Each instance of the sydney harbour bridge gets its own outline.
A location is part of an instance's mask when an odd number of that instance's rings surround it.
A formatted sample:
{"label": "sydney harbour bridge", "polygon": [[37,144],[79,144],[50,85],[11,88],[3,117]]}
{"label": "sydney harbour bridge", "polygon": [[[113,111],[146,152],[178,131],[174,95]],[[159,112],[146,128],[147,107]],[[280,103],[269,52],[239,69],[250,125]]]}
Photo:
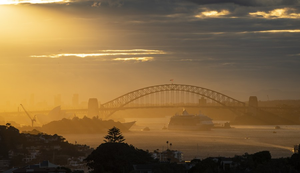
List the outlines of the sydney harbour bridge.
{"label": "sydney harbour bridge", "polygon": [[[210,89],[197,86],[188,85],[182,84],[164,84],[160,85],[156,85],[138,89],[125,94],[103,104],[99,105],[97,99],[89,99],[88,109],[62,109],[67,112],[72,112],[76,114],[82,114],[90,116],[97,116],[103,119],[107,119],[112,116],[115,112],[123,110],[133,109],[168,108],[209,108],[228,109],[234,112],[236,116],[242,116],[246,114],[255,114],[263,108],[259,107],[259,109],[257,103],[257,98],[252,96],[247,104],[243,102],[221,93]],[[46,114],[50,111],[32,111],[31,109],[30,114]],[[15,114],[18,112],[7,112],[2,114]],[[279,109],[270,107],[266,109]]]}
{"label": "sydney harbour bridge", "polygon": [[213,90],[206,88],[196,86],[180,84],[164,84],[162,85],[156,85],[147,87],[132,91],[105,103],[101,105],[98,110],[100,114],[103,118],[107,118],[114,114],[117,111],[128,109],[155,108],[161,108],[184,107],[218,107],[222,106],[229,109],[233,111],[239,115],[246,111],[246,105],[245,103],[223,94]]}

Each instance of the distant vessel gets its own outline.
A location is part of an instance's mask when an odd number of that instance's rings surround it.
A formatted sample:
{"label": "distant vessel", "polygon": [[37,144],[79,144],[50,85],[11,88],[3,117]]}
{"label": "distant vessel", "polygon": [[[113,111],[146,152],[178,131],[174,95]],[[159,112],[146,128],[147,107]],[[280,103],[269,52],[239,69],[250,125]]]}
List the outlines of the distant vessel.
{"label": "distant vessel", "polygon": [[150,131],[150,128],[149,127],[145,127],[142,131]]}
{"label": "distant vessel", "polygon": [[190,114],[184,109],[182,113],[183,114],[175,114],[175,115],[171,117],[168,127],[169,130],[211,130],[214,124],[213,125],[212,119],[200,113],[195,115]]}
{"label": "distant vessel", "polygon": [[222,123],[218,122],[220,123],[216,122],[214,122],[214,124],[213,128],[217,128],[220,129],[218,128],[225,129],[231,129],[232,128],[229,122]]}

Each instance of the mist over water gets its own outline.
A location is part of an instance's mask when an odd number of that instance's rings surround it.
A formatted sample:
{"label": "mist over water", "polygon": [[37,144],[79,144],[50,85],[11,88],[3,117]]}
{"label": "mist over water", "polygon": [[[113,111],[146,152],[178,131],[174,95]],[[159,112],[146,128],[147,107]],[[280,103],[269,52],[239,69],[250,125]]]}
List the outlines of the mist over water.
{"label": "mist over water", "polygon": [[[166,145],[166,141],[172,144],[171,150],[179,150],[183,152],[184,156],[184,160],[190,160],[194,158],[202,158],[218,156],[232,157],[245,154],[246,152],[250,154],[260,151],[269,150],[273,158],[288,157],[292,156],[292,150],[294,145],[299,144],[300,138],[299,133],[300,125],[286,125],[280,126],[282,129],[275,129],[275,126],[271,125],[261,126],[231,126],[234,128],[228,129],[213,129],[210,131],[178,131],[162,130],[163,127],[167,125],[169,117],[165,118],[144,118],[126,119],[126,121],[137,121],[128,133],[123,133],[127,143],[131,144],[138,148],[151,151],[158,149],[161,151],[171,147]],[[95,148],[103,142],[103,137],[107,134],[64,134],[64,136],[70,143],[74,143],[76,141],[81,144],[85,144]],[[149,127],[151,131],[143,131],[144,127]]]}

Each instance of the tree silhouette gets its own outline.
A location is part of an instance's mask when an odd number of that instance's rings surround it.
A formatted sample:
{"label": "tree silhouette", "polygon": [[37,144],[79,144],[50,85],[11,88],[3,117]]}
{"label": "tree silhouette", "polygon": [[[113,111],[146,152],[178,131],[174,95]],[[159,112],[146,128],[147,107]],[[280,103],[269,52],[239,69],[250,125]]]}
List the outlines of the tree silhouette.
{"label": "tree silhouette", "polygon": [[114,127],[108,130],[108,135],[107,135],[103,138],[107,139],[103,141],[106,143],[123,143],[125,141],[124,137],[120,131],[120,129],[119,129],[114,126]]}
{"label": "tree silhouette", "polygon": [[130,173],[134,169],[133,165],[139,164],[158,163],[151,156],[151,154],[146,151],[136,148],[133,146],[126,143],[103,143],[97,147],[85,160],[89,169],[90,169],[90,173]]}
{"label": "tree silhouette", "polygon": [[134,170],[133,164],[139,164],[156,163],[156,160],[154,160],[149,152],[137,148],[124,142],[125,140],[121,133],[119,129],[114,127],[109,129],[104,141],[105,142],[98,146],[97,149],[92,152],[85,160],[90,170],[90,173],[124,173],[124,172],[128,173]]}

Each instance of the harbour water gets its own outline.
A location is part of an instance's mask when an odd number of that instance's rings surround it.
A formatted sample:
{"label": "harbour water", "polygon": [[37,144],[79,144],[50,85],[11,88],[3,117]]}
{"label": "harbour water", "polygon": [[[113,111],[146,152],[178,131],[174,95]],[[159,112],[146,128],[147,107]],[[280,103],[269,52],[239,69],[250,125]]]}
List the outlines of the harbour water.
{"label": "harbour water", "polygon": [[[190,160],[194,158],[202,158],[218,156],[232,157],[236,155],[244,155],[246,152],[250,154],[260,151],[266,150],[270,151],[273,158],[290,157],[293,153],[293,146],[300,143],[300,126],[282,125],[279,129],[275,129],[275,126],[234,126],[230,129],[213,129],[210,131],[177,131],[163,130],[162,127],[167,125],[167,119],[134,119],[137,121],[136,125],[131,128],[130,132],[123,133],[127,143],[131,144],[138,148],[151,151],[158,149],[161,151],[166,149],[179,150],[183,152],[184,156],[184,160]],[[74,143],[76,141],[80,144],[85,144],[95,148],[103,142],[103,137],[107,134],[62,134],[70,143]],[[150,131],[142,131],[144,127],[149,127]],[[171,145],[173,146],[167,145],[166,141],[173,144]],[[133,119],[127,119],[127,121],[131,121]]]}

